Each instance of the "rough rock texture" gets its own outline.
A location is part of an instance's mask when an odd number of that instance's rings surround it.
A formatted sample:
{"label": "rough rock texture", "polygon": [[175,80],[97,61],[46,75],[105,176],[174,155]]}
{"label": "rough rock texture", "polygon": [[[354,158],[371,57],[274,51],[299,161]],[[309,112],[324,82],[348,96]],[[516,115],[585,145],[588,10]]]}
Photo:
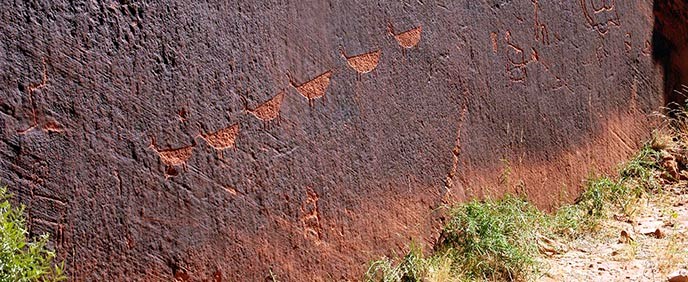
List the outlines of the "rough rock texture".
{"label": "rough rock texture", "polygon": [[653,55],[657,62],[664,66],[665,80],[665,99],[671,108],[684,104],[688,98],[688,89],[683,85],[688,85],[688,42],[688,1],[684,0],[658,0],[654,2],[655,26],[655,31],[653,35]]}
{"label": "rough rock texture", "polygon": [[571,198],[589,172],[606,171],[635,150],[653,123],[648,114],[662,105],[663,71],[652,59],[653,4],[648,1],[581,0],[577,1],[499,0],[477,1],[241,1],[221,4],[190,1],[87,1],[8,1],[0,11],[0,177],[27,207],[32,233],[48,232],[72,279],[88,281],[137,280],[198,280],[253,281],[264,279],[271,273],[283,281],[358,279],[370,260],[403,248],[412,239],[430,244],[440,222],[432,210],[444,202],[509,192],[526,193],[544,209]]}

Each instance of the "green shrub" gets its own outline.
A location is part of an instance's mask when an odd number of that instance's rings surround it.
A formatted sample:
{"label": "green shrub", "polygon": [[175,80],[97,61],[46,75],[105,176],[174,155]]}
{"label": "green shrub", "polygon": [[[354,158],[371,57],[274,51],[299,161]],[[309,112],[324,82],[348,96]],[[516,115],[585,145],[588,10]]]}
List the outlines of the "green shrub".
{"label": "green shrub", "polygon": [[380,281],[384,282],[403,281],[421,281],[426,275],[429,270],[432,270],[433,264],[432,260],[424,258],[422,251],[416,244],[411,243],[410,250],[401,260],[401,262],[395,265],[393,261],[388,258],[385,258],[372,262],[366,274],[366,281]]}
{"label": "green shrub", "polygon": [[0,187],[0,281],[60,281],[65,279],[61,266],[53,266],[52,261],[55,257],[55,253],[46,249],[46,245],[48,241],[48,233],[29,241],[23,212],[24,210],[23,206],[16,208],[12,206],[9,200],[11,196],[8,192],[6,187]]}
{"label": "green shrub", "polygon": [[596,218],[600,218],[606,215],[608,207],[607,203],[613,200],[622,189],[619,184],[606,177],[594,179],[587,181],[587,188],[579,198],[578,197],[577,203],[580,208],[584,210],[587,214]]}
{"label": "green shrub", "polygon": [[535,265],[534,258],[537,254],[537,226],[543,215],[534,206],[522,199],[508,195],[498,200],[473,201],[452,210],[450,218],[443,231],[445,239],[440,248],[450,253],[454,261],[468,278],[486,278],[490,279],[499,278],[511,280],[525,278],[533,269]]}
{"label": "green shrub", "polygon": [[366,276],[366,281],[456,281],[480,279],[499,280],[524,280],[534,273],[536,268],[535,258],[538,251],[537,243],[538,231],[536,227],[544,215],[532,205],[520,198],[508,195],[498,200],[473,201],[457,206],[450,211],[450,219],[443,229],[440,241],[431,257],[424,257],[420,248],[412,244],[410,251],[397,265],[387,257],[371,263]]}
{"label": "green shrub", "polygon": [[656,150],[655,145],[653,145],[654,141],[653,141],[648,144],[644,145],[640,152],[636,155],[619,170],[620,181],[636,188],[635,192],[636,194],[647,191],[656,190],[660,187],[655,176],[655,171],[661,171],[662,169],[658,164],[660,157],[660,152]]}

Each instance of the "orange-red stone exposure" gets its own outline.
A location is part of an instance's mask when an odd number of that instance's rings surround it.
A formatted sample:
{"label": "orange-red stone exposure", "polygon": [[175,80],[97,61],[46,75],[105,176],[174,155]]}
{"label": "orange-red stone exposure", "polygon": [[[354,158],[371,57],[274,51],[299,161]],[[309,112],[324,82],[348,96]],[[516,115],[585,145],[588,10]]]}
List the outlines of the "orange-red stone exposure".
{"label": "orange-red stone exposure", "polygon": [[228,127],[206,134],[202,134],[202,137],[209,145],[218,150],[222,150],[231,148],[235,146],[235,142],[240,130],[240,125],[237,123]]}
{"label": "orange-red stone exposure", "polygon": [[279,117],[280,113],[280,108],[285,95],[283,91],[277,94],[277,95],[253,109],[246,110],[255,117],[261,120],[266,122],[271,121]]}
{"label": "orange-red stone exposure", "polygon": [[[442,224],[438,208],[446,203],[518,192],[545,209],[573,201],[590,172],[609,172],[639,148],[656,124],[652,114],[670,101],[683,102],[682,85],[688,83],[686,4],[680,0],[574,1],[331,1],[236,1],[202,6],[192,1],[41,1],[15,1],[0,17],[0,180],[27,208],[31,235],[50,234],[50,244],[72,281],[263,281],[272,276],[281,281],[359,281],[369,261],[404,251],[411,240],[431,248]],[[322,107],[308,107],[317,99],[326,99]],[[356,52],[342,58],[343,49]]]}
{"label": "orange-red stone exposure", "polygon": [[404,48],[412,48],[414,47],[420,42],[421,38],[422,27],[419,26],[419,27],[397,34],[394,35],[395,39],[397,40],[398,44]]}
{"label": "orange-red stone exposure", "polygon": [[295,87],[299,94],[308,99],[308,100],[312,100],[317,98],[321,98],[325,95],[330,83],[331,78],[333,73],[332,71],[327,71],[308,81],[302,84],[298,85],[294,82],[291,82],[292,86]]}
{"label": "orange-red stone exposure", "polygon": [[379,63],[381,52],[380,50],[370,52],[366,53],[349,57],[345,55],[348,65],[359,73],[361,74],[368,73],[372,71],[376,68]]}

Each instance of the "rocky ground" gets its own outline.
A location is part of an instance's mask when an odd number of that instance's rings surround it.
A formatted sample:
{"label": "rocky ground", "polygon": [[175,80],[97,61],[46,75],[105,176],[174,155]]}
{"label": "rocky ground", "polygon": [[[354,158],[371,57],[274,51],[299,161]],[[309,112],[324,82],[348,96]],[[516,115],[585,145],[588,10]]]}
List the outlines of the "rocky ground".
{"label": "rocky ground", "polygon": [[562,251],[554,251],[543,259],[543,273],[537,281],[688,281],[688,182],[680,182],[665,187],[661,191],[651,195],[637,204],[631,216],[619,214],[612,215],[601,223],[598,231],[571,242],[557,243]]}

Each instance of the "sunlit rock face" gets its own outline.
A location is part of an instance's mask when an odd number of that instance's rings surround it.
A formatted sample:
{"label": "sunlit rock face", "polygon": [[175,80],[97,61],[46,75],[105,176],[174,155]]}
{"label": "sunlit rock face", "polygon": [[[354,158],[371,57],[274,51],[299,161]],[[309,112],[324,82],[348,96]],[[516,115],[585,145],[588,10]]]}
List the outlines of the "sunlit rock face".
{"label": "sunlit rock face", "polygon": [[501,1],[242,1],[218,4],[183,1],[89,3],[21,1],[0,10],[0,178],[26,207],[32,234],[47,232],[70,277],[76,281],[173,280],[259,281],[271,274],[284,281],[359,280],[369,260],[404,250],[411,239],[427,247],[433,243],[442,217],[432,212],[443,203],[509,192],[526,194],[544,209],[572,199],[589,173],[609,171],[638,148],[654,123],[649,114],[664,104],[664,66],[653,58],[653,5],[645,1]]}

